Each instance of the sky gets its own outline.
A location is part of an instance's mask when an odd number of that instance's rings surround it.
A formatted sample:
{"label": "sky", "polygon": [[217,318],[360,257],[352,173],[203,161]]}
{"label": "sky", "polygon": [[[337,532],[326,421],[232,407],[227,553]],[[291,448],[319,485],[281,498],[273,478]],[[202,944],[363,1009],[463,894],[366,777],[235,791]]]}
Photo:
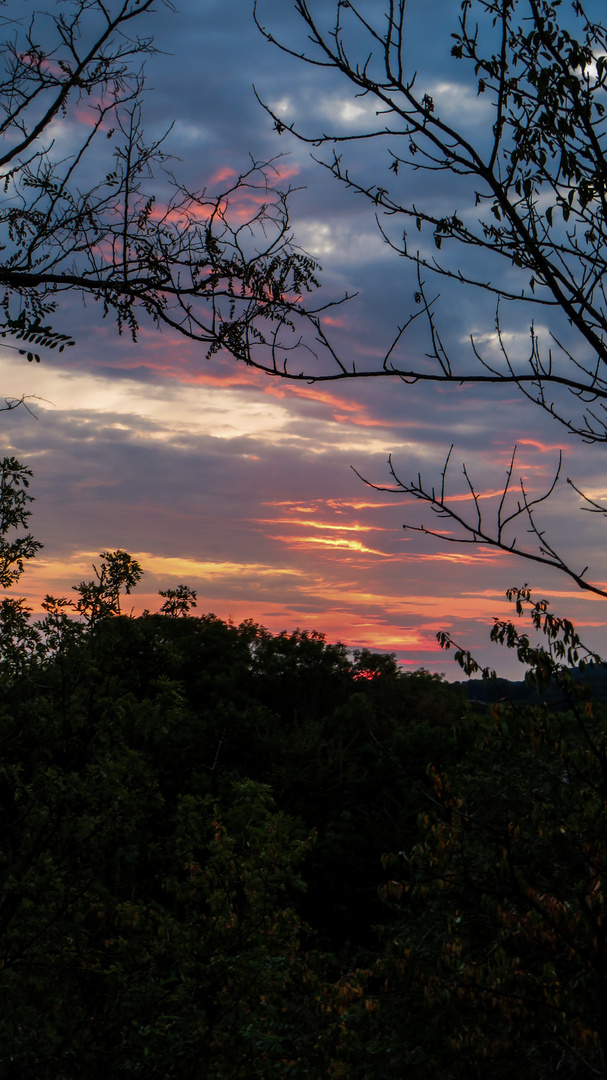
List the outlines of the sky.
{"label": "sky", "polygon": [[[607,653],[606,602],[580,592],[561,575],[482,548],[445,543],[402,527],[433,523],[410,496],[375,491],[359,478],[389,486],[388,455],[398,475],[437,483],[451,444],[450,491],[470,509],[462,468],[464,461],[488,514],[495,508],[515,442],[518,447],[515,474],[532,494],[549,484],[563,449],[563,479],[540,517],[541,526],[577,570],[589,563],[594,582],[607,582],[603,521],[583,511],[565,476],[599,502],[607,496],[601,448],[577,442],[514,391],[390,383],[288,384],[261,374],[143,322],[135,343],[92,303],[68,302],[55,322],[75,335],[76,346],[32,364],[0,345],[0,387],[3,398],[28,396],[30,408],[2,414],[5,453],[13,454],[34,470],[32,530],[44,547],[16,590],[38,611],[44,594],[67,595],[72,584],[88,578],[101,550],[124,548],[141,562],[146,575],[130,602],[134,613],[159,605],[157,591],[184,582],[198,592],[198,610],[237,621],[251,618],[272,630],[317,629],[350,647],[395,652],[406,670],[422,667],[460,677],[451,655],[438,649],[436,633],[443,630],[501,673],[521,677],[513,658],[487,645],[492,619],[512,616],[505,590],[529,582],[556,612],[572,619],[590,646]],[[254,94],[311,134],[333,129],[357,134],[368,120],[370,105],[331,73],[298,63],[264,41],[253,23],[251,0],[184,0],[175,11],[162,6],[142,24],[163,51],[146,62],[145,125],[152,138],[166,132],[172,171],[191,189],[217,191],[255,160],[275,161],[279,185],[292,185],[291,210],[295,242],[322,265],[320,300],[354,299],[329,311],[325,325],[342,356],[362,362],[383,355],[400,323],[414,310],[415,271],[383,241],[369,203],[337,183],[290,134],[278,135]],[[421,1],[411,5],[411,53],[438,107],[482,145],[488,113],[466,72],[448,58],[459,3],[439,0],[430,26]],[[445,342],[462,364],[470,356],[470,334],[492,355],[495,311],[485,297],[440,283],[436,312]],[[410,200],[432,198],[438,206],[465,211],[473,196],[447,176],[408,175],[397,181]],[[389,183],[387,147],[353,144],[348,159],[361,176]],[[264,0],[261,15],[276,35],[297,43],[303,34],[286,0]],[[507,312],[505,328],[512,350],[527,350],[530,313]],[[413,363],[429,346],[416,324],[400,346]],[[67,117],[53,131],[57,147],[69,146],[84,118]],[[34,6],[23,0],[10,5],[19,15]]]}

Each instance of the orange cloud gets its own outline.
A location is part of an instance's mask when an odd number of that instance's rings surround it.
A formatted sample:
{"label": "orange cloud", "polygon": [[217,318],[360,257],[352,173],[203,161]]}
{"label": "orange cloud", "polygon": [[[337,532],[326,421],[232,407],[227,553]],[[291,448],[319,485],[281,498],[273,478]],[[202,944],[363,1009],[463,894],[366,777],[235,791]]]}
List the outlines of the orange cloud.
{"label": "orange cloud", "polygon": [[418,553],[404,554],[400,556],[407,561],[413,561],[418,562],[422,561],[458,563],[468,565],[473,565],[480,562],[491,562],[504,563],[508,559],[508,555],[491,548],[477,547],[473,555],[466,552],[450,551],[431,553]]}
{"label": "orange cloud", "polygon": [[343,531],[349,532],[390,531],[390,530],[377,526],[371,526],[355,524],[351,525],[335,524],[307,519],[303,521],[292,518],[287,518],[283,519],[250,519],[259,524],[279,525],[284,524],[291,526],[298,525],[324,530]]}
{"label": "orange cloud", "polygon": [[[338,397],[334,392],[313,386],[283,383],[272,380],[263,389],[264,393],[281,399],[291,395],[313,401],[328,406],[333,409],[340,409],[342,413],[347,414],[347,421],[355,423],[365,423],[366,407],[359,403],[343,397]],[[384,421],[379,421],[369,419],[368,423],[386,425]]]}
{"label": "orange cloud", "polygon": [[303,505],[295,500],[267,501],[261,505],[268,506],[283,507],[296,513],[316,513],[323,510],[327,507],[341,514],[344,510],[383,509],[401,505],[410,505],[413,500],[409,498],[395,500],[369,501],[349,499],[319,499],[314,501],[313,505]]}
{"label": "orange cloud", "polygon": [[263,506],[271,506],[292,508],[296,513],[315,513],[319,507],[309,506],[305,506],[297,502],[290,500],[284,501],[267,501],[262,503]]}
{"label": "orange cloud", "polygon": [[562,446],[555,444],[551,444],[531,439],[517,439],[517,446],[528,446],[533,447],[540,451],[541,453],[558,451],[562,450]]}
{"label": "orange cloud", "polygon": [[420,424],[416,421],[408,421],[400,419],[396,421],[371,416],[368,411],[367,406],[344,397],[340,397],[333,391],[313,386],[279,382],[271,379],[265,386],[261,386],[262,393],[282,399],[286,398],[290,395],[298,396],[328,407],[333,411],[333,420],[340,424],[350,424],[363,427],[392,428],[397,424],[399,429],[418,428]]}
{"label": "orange cloud", "polygon": [[[472,501],[474,497],[470,491],[455,495],[448,495],[446,502]],[[487,499],[503,495],[503,487],[485,492],[476,492],[476,499]],[[412,500],[408,500],[409,504]]]}
{"label": "orange cloud", "polygon": [[216,386],[223,387],[241,386],[256,387],[259,381],[259,377],[256,373],[248,372],[245,368],[237,370],[227,371],[223,374],[217,374],[193,372],[189,373],[176,373],[179,377],[179,381],[200,386],[207,386],[212,387]]}
{"label": "orange cloud", "polygon": [[400,505],[410,505],[412,500],[409,498],[402,498],[397,500],[367,501],[340,499],[330,499],[326,501],[326,505],[339,511],[343,508],[348,508],[357,510],[366,509],[385,509]]}
{"label": "orange cloud", "polygon": [[358,541],[342,538],[336,539],[321,537],[274,536],[270,538],[287,544],[299,547],[306,547],[310,545],[320,545],[332,548],[380,556],[386,558],[393,558],[392,555],[373,549],[367,547]]}

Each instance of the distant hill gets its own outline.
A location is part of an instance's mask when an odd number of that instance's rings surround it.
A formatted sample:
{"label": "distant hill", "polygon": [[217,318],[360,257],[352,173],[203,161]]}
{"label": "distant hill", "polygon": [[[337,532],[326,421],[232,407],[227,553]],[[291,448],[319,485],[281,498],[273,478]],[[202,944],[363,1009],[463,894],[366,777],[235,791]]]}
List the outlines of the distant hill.
{"label": "distant hill", "polygon": [[[466,693],[469,701],[492,703],[504,700],[521,705],[538,704],[542,702],[555,706],[561,704],[566,705],[562,698],[562,692],[555,686],[548,687],[541,695],[534,689],[528,686],[524,680],[516,681],[500,678],[495,681],[484,681],[480,679],[469,679],[458,684]],[[571,672],[575,682],[582,682],[588,686],[591,699],[599,703],[607,703],[607,664],[601,664],[596,667],[586,669],[582,674],[575,668]]]}

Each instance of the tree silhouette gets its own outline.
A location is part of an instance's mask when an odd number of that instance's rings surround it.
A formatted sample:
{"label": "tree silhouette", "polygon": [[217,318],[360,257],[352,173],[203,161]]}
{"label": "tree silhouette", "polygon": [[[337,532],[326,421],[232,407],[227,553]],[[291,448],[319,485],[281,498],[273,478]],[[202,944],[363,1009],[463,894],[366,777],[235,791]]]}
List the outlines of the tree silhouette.
{"label": "tree silhouette", "polygon": [[[481,98],[484,116],[471,130],[464,105],[457,121],[446,116],[426,74],[417,72],[416,38],[405,0],[395,0],[374,10],[350,0],[330,6],[329,14],[304,0],[293,4],[307,34],[301,46],[278,40],[266,21],[264,0],[255,0],[255,21],[266,39],[300,61],[342,76],[355,98],[363,99],[369,126],[354,132],[339,127],[317,130],[309,122],[291,122],[266,105],[279,133],[288,131],[303,142],[328,151],[320,161],[341,184],[370,202],[383,238],[417,273],[411,304],[379,363],[343,358],[317,317],[315,356],[260,366],[287,379],[326,382],[356,379],[397,379],[409,386],[426,383],[517,389],[572,434],[590,444],[607,442],[607,313],[604,282],[607,247],[607,99],[607,30],[596,5],[576,2],[566,10],[548,0],[464,0],[451,37],[453,59],[466,68],[455,89]],[[392,490],[408,493],[447,520],[444,528],[421,528],[448,541],[483,543],[565,571],[581,587],[604,593],[584,580],[585,569],[571,568],[545,536],[533,515],[560,478],[560,463],[544,497],[533,498],[515,483],[513,457],[492,524],[480,516],[478,492],[463,466],[472,513],[467,516],[450,499],[445,480],[452,453],[448,453],[440,485],[392,474]],[[473,338],[466,356],[452,356],[442,336],[433,278],[495,300],[496,318],[491,351]],[[512,318],[530,320],[529,346],[521,359],[509,350],[507,332]],[[409,327],[426,320],[429,350],[416,364],[404,344]],[[429,183],[416,202],[410,201],[411,174],[421,172],[454,180],[449,188]],[[368,158],[348,161],[348,151],[364,144],[375,151],[375,178],[369,183]],[[519,525],[532,534],[529,547],[517,543],[513,528]],[[549,320],[548,340],[540,338],[534,319]],[[603,507],[585,499],[584,509],[602,513]]]}
{"label": "tree silhouette", "polygon": [[[48,320],[65,292],[92,298],[135,338],[142,318],[199,342],[212,352],[225,348],[241,361],[249,362],[253,353],[275,345],[285,322],[291,328],[298,319],[298,299],[316,286],[314,262],[291,245],[287,202],[289,192],[275,189],[276,164],[253,161],[224,192],[190,191],[172,176],[164,138],[146,141],[142,116],[145,82],[140,62],[155,51],[153,39],[138,32],[153,10],[153,0],[67,0],[52,12],[36,8],[27,18],[3,18],[5,36],[0,45],[0,133],[3,138],[0,169],[3,193],[0,205],[0,303],[3,311],[0,334],[31,361],[40,359],[36,348],[62,349],[73,344],[73,336],[57,331]],[[248,220],[230,221],[233,200],[253,194],[257,209]],[[53,144],[57,129],[62,130],[69,149],[59,156]],[[98,179],[90,185],[91,157]]]}
{"label": "tree silhouette", "polygon": [[28,508],[33,499],[28,490],[32,471],[24,466],[15,457],[4,457],[0,463],[0,587],[9,588],[19,579],[24,570],[24,562],[34,557],[43,545],[28,532],[15,538],[6,538],[14,530],[27,529],[31,512]]}

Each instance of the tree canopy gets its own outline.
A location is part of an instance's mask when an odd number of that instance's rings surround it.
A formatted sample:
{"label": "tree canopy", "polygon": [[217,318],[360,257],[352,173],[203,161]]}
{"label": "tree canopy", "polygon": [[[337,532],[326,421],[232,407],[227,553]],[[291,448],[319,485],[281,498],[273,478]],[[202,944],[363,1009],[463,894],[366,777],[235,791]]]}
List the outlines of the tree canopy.
{"label": "tree canopy", "polygon": [[[606,1076],[605,861],[605,706],[591,703],[583,677],[589,656],[571,625],[525,591],[513,597],[520,615],[528,610],[542,646],[507,621],[496,625],[493,638],[516,651],[540,697],[536,705],[467,705],[464,690],[424,671],[402,672],[390,654],[349,650],[314,630],[272,634],[249,619],[238,626],[210,614],[192,615],[193,593],[186,585],[161,591],[162,609],[136,617],[120,613],[120,596],[136,586],[143,570],[125,551],[102,552],[93,579],[76,585],[73,599],[46,597],[42,619],[33,620],[25,602],[8,597],[0,604],[0,968],[2,1065],[42,1080],[138,1075],[178,1080],[202,1071],[208,1077],[412,1078],[538,1078]],[[11,517],[14,496],[9,484],[0,542],[3,561],[19,577],[20,540],[25,509]],[[31,473],[9,458],[1,466],[19,490]],[[557,698],[549,708],[541,698],[550,682]],[[474,671],[473,658],[460,649],[462,667]]]}

